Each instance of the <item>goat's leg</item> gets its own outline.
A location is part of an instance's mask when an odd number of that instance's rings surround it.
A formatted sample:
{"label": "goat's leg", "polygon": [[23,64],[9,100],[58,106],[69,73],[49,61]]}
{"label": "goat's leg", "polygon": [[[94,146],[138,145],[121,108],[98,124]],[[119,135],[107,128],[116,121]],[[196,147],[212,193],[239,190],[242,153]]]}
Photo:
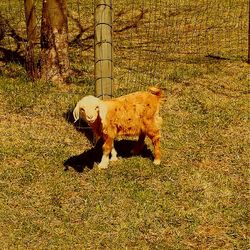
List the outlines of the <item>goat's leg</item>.
{"label": "goat's leg", "polygon": [[140,154],[143,149],[144,145],[144,141],[146,136],[144,133],[140,133],[139,138],[135,145],[131,151],[132,154],[136,155]]}
{"label": "goat's leg", "polygon": [[102,149],[103,147],[103,155],[101,161],[98,165],[98,168],[101,169],[106,169],[108,167],[109,161],[109,155],[112,149],[113,141],[113,139],[109,137],[107,137],[104,139],[104,143]]}
{"label": "goat's leg", "polygon": [[112,145],[111,156],[110,161],[117,161],[118,160],[117,156],[117,152],[114,147],[114,142]]}
{"label": "goat's leg", "polygon": [[156,131],[158,132],[148,134],[148,135],[151,140],[154,147],[154,164],[156,165],[160,165],[161,161],[160,143],[160,131]]}
{"label": "goat's leg", "polygon": [[155,156],[154,160],[154,164],[156,165],[160,165],[161,161],[161,157],[160,146],[160,138],[158,137],[159,138],[155,138],[153,139],[154,151]]}

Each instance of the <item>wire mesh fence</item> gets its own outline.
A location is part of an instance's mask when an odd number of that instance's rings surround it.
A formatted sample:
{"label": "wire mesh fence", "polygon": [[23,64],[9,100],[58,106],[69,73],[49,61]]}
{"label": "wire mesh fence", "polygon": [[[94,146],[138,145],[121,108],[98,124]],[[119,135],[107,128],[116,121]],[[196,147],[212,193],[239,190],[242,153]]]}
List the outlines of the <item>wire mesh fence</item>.
{"label": "wire mesh fence", "polygon": [[130,82],[135,80],[136,84],[143,84],[145,82],[164,81],[164,75],[172,61],[181,61],[189,62],[199,59],[201,63],[204,58],[208,57],[220,59],[243,60],[247,60],[247,53],[248,43],[247,39],[248,25],[248,1],[241,0],[231,1],[219,1],[215,0],[211,1],[204,0],[198,1],[124,1],[124,5],[119,6],[116,10],[117,18],[114,26],[115,36],[115,66],[123,68],[123,74],[116,74],[120,84],[124,83],[124,87]]}
{"label": "wire mesh fence", "polygon": [[[145,89],[147,85],[156,84],[166,84],[169,79],[176,77],[168,68],[181,66],[184,71],[189,69],[186,65],[202,63],[209,58],[246,61],[248,52],[249,0],[209,0],[186,0],[124,0],[122,1],[113,1],[113,53],[114,81],[113,92],[115,96],[141,89]],[[76,92],[76,99],[87,92],[94,94],[94,17],[95,1],[91,0],[80,1],[76,0],[67,1],[68,9],[68,26],[69,54],[72,72],[69,82],[80,86],[84,86],[83,91]],[[23,0],[5,0],[0,3],[0,21],[0,61],[2,68],[10,62],[18,62],[24,66],[27,43]],[[37,30],[41,30],[42,3],[36,0]],[[36,45],[36,58],[39,62],[40,38],[38,35]],[[1,70],[1,74],[14,74],[10,65],[7,71]],[[59,91],[58,96],[62,95]]]}
{"label": "wire mesh fence", "polygon": [[[185,72],[190,70],[190,65],[209,63],[210,58],[217,60],[221,59],[243,61],[247,61],[248,46],[249,0],[243,0],[132,0],[113,1],[113,73],[114,77],[113,94],[117,96],[137,90],[145,89],[149,85],[159,84],[165,86],[169,81],[178,80],[178,72],[172,69],[179,68]],[[25,69],[25,56],[27,44],[25,18],[23,0],[5,0],[0,2],[0,75],[9,79],[3,87],[5,102],[8,108],[0,111],[0,118],[5,137],[14,142],[15,138],[11,139],[14,133],[12,129],[17,125],[20,136],[28,136],[30,142],[39,141],[52,141],[61,149],[68,145],[77,145],[72,138],[77,136],[70,127],[73,123],[72,110],[75,104],[83,95],[95,93],[94,70],[94,0],[68,0],[68,24],[69,56],[72,72],[69,82],[69,87],[58,88],[48,83],[22,83],[27,80]],[[41,30],[41,23],[42,1],[36,1],[37,29]],[[40,44],[40,39],[38,35],[35,49],[37,62],[39,62]],[[81,122],[75,125],[77,130],[86,129],[86,125]],[[6,115],[7,110],[19,115],[15,117]],[[49,137],[53,135],[57,138]]]}
{"label": "wire mesh fence", "polygon": [[[126,0],[113,2],[114,20],[113,24],[115,89],[126,85],[128,91],[133,81],[142,84],[146,81],[160,80],[157,75],[164,74],[163,67],[167,68],[169,63],[174,60],[187,61],[196,58],[210,57],[235,60],[247,60],[248,46],[248,30],[249,0],[224,1],[218,0],[209,1],[205,0],[194,1],[172,0]],[[93,74],[94,16],[94,1],[85,1],[73,0],[68,2],[70,59],[72,67],[76,72],[87,71],[91,81]],[[25,22],[23,0],[9,1],[5,0],[1,4],[1,57],[10,56],[12,51],[13,60],[21,60],[27,46],[26,40]],[[41,1],[36,1],[38,25],[39,31],[41,22]],[[135,83],[131,90],[139,88]],[[39,36],[36,45],[39,47]]]}

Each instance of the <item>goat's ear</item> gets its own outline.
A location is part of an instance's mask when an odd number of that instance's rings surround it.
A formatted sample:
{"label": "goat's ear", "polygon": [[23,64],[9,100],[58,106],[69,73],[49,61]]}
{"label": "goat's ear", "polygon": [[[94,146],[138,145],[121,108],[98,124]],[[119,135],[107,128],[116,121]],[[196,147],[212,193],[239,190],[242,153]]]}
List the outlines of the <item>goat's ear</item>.
{"label": "goat's ear", "polygon": [[75,121],[79,120],[79,107],[80,109],[79,104],[78,102],[74,110],[73,111],[74,122],[77,122]]}
{"label": "goat's ear", "polygon": [[95,108],[95,109],[99,114],[100,107],[98,104]]}

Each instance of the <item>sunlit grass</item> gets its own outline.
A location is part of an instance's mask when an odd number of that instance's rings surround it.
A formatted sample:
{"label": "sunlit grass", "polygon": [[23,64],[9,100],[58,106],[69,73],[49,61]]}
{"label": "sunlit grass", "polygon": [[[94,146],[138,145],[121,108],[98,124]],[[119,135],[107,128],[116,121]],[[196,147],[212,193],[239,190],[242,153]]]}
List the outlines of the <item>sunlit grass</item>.
{"label": "sunlit grass", "polygon": [[[133,157],[128,154],[132,139],[116,141],[118,152],[122,156],[117,163],[111,163],[106,171],[99,171],[96,166],[101,154],[94,148],[85,124],[74,124],[71,113],[76,103],[82,96],[94,93],[93,69],[93,49],[82,51],[80,47],[70,47],[70,57],[73,73],[67,84],[58,85],[50,83],[32,82],[28,79],[23,66],[15,63],[2,62],[0,72],[0,135],[0,239],[2,249],[162,249],[248,249],[247,239],[248,213],[248,196],[249,128],[249,65],[238,58],[216,58],[201,54],[176,55],[164,58],[162,53],[146,52],[137,47],[114,50],[115,59],[114,66],[115,79],[114,84],[114,95],[118,96],[156,84],[165,90],[165,95],[161,110],[163,119],[162,134],[162,164],[157,167],[152,164],[152,146],[150,141],[146,140],[147,146],[142,156]],[[131,44],[138,44],[136,34],[123,33],[114,39],[123,41],[126,46],[130,43],[125,38],[130,37]],[[190,6],[198,6],[198,1],[189,1],[188,6],[179,1],[186,12],[190,11]],[[130,8],[130,13],[118,23],[122,28],[127,19],[138,13]],[[150,16],[148,12],[140,27],[149,28],[147,21]],[[135,1],[127,1],[116,5],[125,9],[125,3],[130,3],[135,9]],[[138,5],[145,3],[152,6],[160,2],[146,1],[137,1]],[[173,11],[167,14],[181,17],[181,13]],[[233,8],[237,1],[224,1]],[[162,8],[155,18],[162,18],[164,13]],[[169,1],[169,6],[174,5],[177,1]],[[168,46],[164,43],[160,50]],[[139,55],[143,56],[143,60],[139,60]]]}
{"label": "sunlit grass", "polygon": [[[165,101],[161,111],[163,117],[162,142],[162,165],[158,167],[153,166],[151,158],[136,157],[122,158],[104,171],[99,171],[94,164],[91,168],[85,167],[85,160],[78,160],[80,165],[65,171],[64,162],[73,156],[78,157],[91,149],[91,142],[66,119],[65,113],[73,108],[78,99],[93,90],[73,84],[65,87],[32,83],[27,80],[15,78],[15,80],[4,77],[0,78],[1,96],[4,109],[1,113],[1,154],[0,173],[1,197],[0,214],[1,240],[6,248],[17,247],[26,248],[68,248],[73,246],[77,248],[148,248],[188,249],[192,248],[247,249],[247,189],[248,135],[247,125],[249,105],[247,93],[248,87],[248,64],[232,62],[225,62],[216,65],[221,69],[210,72],[210,64],[206,67],[196,65],[194,72],[180,68],[180,72],[170,70]],[[233,68],[234,72],[228,82],[228,75]],[[147,140],[148,149],[152,150],[151,142]]]}

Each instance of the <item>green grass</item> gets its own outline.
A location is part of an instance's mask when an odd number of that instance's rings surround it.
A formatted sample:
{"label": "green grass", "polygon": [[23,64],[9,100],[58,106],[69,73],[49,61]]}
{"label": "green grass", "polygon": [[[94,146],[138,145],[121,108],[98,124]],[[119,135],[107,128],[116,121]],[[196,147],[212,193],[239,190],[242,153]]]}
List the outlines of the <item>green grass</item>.
{"label": "green grass", "polygon": [[[118,152],[122,156],[117,163],[111,163],[108,169],[103,171],[98,170],[97,163],[100,158],[100,152],[93,149],[91,141],[87,138],[89,130],[80,128],[85,124],[73,124],[71,111],[78,100],[83,96],[94,93],[92,49],[83,51],[77,45],[70,48],[71,65],[74,73],[67,84],[57,85],[52,83],[32,82],[27,78],[24,67],[15,63],[1,62],[0,80],[0,240],[2,249],[223,249],[248,249],[249,150],[249,66],[245,61],[246,50],[242,50],[238,57],[230,52],[238,50],[236,28],[231,31],[231,51],[222,45],[228,45],[227,41],[222,39],[221,50],[222,58],[211,57],[203,51],[199,54],[162,54],[167,47],[166,40],[158,38],[162,31],[160,25],[166,14],[170,23],[183,20],[183,13],[195,15],[202,6],[196,1],[191,1],[186,5],[180,0],[181,12],[174,8],[167,12],[163,7],[154,16],[150,10],[160,1],[138,1],[138,5],[144,3],[148,11],[134,34],[132,30],[115,34],[114,40],[122,43],[115,46],[115,70],[114,95],[118,96],[135,90],[146,89],[148,85],[156,84],[165,89],[165,100],[162,104],[161,113],[163,120],[161,145],[162,149],[162,164],[157,167],[152,164],[152,146],[149,140],[146,141],[147,146],[142,156],[131,157],[127,154],[131,145],[131,140],[117,140]],[[128,8],[122,3],[116,3],[117,8],[128,12],[115,22],[116,27],[124,27],[140,12],[131,1],[126,1]],[[239,1],[220,1],[220,4],[230,5],[231,10],[236,8],[234,13],[241,12]],[[218,46],[209,34],[208,50],[218,51]],[[217,8],[209,21],[212,24],[220,21]],[[183,37],[179,37],[180,43],[171,43],[177,51],[182,49]],[[70,28],[72,38],[78,32],[71,19]],[[188,38],[185,49],[190,52],[194,47]],[[231,20],[230,25],[236,20],[233,15],[225,15]],[[156,53],[151,50],[156,43],[160,45]],[[14,10],[13,15],[18,12],[19,8],[13,1]],[[180,32],[191,26],[179,27]],[[220,27],[223,28],[229,22],[223,22]],[[169,5],[173,7],[174,1],[169,1]],[[6,3],[4,8],[9,8],[10,3]],[[245,24],[245,18],[242,22],[242,28]],[[149,36],[153,30],[155,36]],[[145,36],[145,40],[136,35]],[[131,43],[136,46],[129,47]]]}
{"label": "green grass", "polygon": [[[90,150],[92,146],[85,136],[64,118],[67,111],[71,109],[79,97],[92,92],[91,88],[74,84],[67,86],[46,85],[42,83],[32,83],[21,78],[0,77],[1,97],[1,127],[0,200],[0,238],[4,249],[18,248],[23,249],[45,249],[49,248],[64,249],[122,248],[135,249],[247,249],[247,172],[249,140],[248,120],[249,116],[248,86],[249,82],[249,66],[239,62],[222,62],[216,65],[220,70],[210,70],[211,65],[197,65],[193,73],[188,69],[170,70],[165,101],[161,111],[164,121],[162,132],[162,163],[160,167],[153,166],[151,158],[135,157],[122,158],[116,163],[112,163],[106,171],[99,171],[95,166],[90,168],[81,166],[81,173],[70,167],[66,172],[64,164],[70,157],[79,155]],[[148,150],[153,148],[147,140]]]}

